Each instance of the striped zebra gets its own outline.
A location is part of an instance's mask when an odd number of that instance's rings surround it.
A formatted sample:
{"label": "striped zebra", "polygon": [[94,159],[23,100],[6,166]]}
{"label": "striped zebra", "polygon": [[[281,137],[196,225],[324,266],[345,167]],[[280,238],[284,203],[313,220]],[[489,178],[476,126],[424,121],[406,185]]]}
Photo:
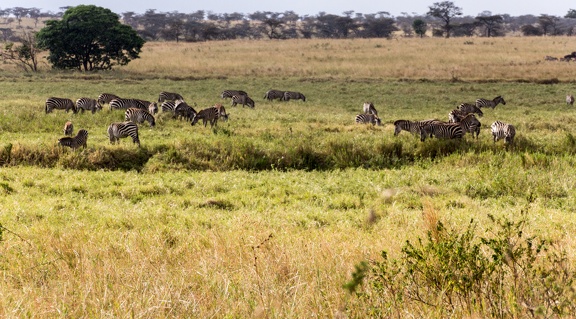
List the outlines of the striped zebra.
{"label": "striped zebra", "polygon": [[89,111],[93,114],[97,111],[101,110],[102,108],[101,104],[96,100],[94,99],[83,97],[84,98],[79,98],[76,102],[76,108],[82,112],[80,113],[84,113],[84,111]]}
{"label": "striped zebra", "polygon": [[79,148],[81,145],[84,149],[85,148],[87,147],[87,143],[88,133],[85,129],[80,129],[75,137],[66,137],[60,138],[58,142],[60,144],[58,145],[69,147],[73,149]]}
{"label": "striped zebra", "polygon": [[251,98],[246,95],[235,95],[233,96],[232,97],[232,101],[231,106],[235,106],[238,104],[242,104],[243,107],[247,105],[252,108],[256,107],[255,106],[255,102]]}
{"label": "striped zebra", "polygon": [[97,99],[98,103],[103,104],[109,104],[112,100],[117,99],[121,98],[120,97],[116,95],[108,93],[103,93],[99,95]]}
{"label": "striped zebra", "polygon": [[162,103],[160,108],[162,109],[162,112],[174,112],[175,110],[175,102],[173,101],[166,101]]}
{"label": "striped zebra", "polygon": [[180,94],[176,93],[168,92],[164,91],[159,94],[158,103],[161,103],[165,101],[169,101],[184,100],[184,99]]}
{"label": "striped zebra", "polygon": [[381,125],[381,121],[379,117],[375,114],[357,114],[355,118],[355,122],[358,124],[367,124],[369,123],[373,125],[377,125],[379,126]]}
{"label": "striped zebra", "polygon": [[198,112],[194,117],[190,125],[194,125],[198,122],[199,118],[203,120],[204,128],[209,121],[212,128],[215,125],[217,125],[218,115],[218,111],[216,107],[209,107]]}
{"label": "striped zebra", "polygon": [[128,99],[118,98],[111,101],[110,102],[110,109],[124,109],[133,108],[148,109],[151,103],[147,101],[135,99]]}
{"label": "striped zebra", "polygon": [[288,101],[292,99],[300,99],[305,102],[306,100],[305,96],[301,93],[299,92],[289,91],[285,91],[283,99],[286,101]]}
{"label": "striped zebra", "polygon": [[214,107],[217,109],[218,113],[218,118],[224,120],[222,121],[227,121],[228,119],[228,114],[227,114],[224,106],[220,103],[216,103],[213,107]]}
{"label": "striped zebra", "polygon": [[267,91],[264,96],[264,99],[266,99],[269,101],[276,100],[274,99],[283,100],[284,94],[285,93],[284,91],[276,90],[272,89],[272,90]]}
{"label": "striped zebra", "polygon": [[395,121],[394,124],[395,127],[394,136],[396,136],[403,130],[407,131],[413,134],[420,134],[420,127],[427,124],[436,123],[444,123],[436,119],[428,119],[426,120],[419,121],[399,120]]}
{"label": "striped zebra", "polygon": [[478,115],[480,117],[484,116],[483,115],[483,113],[481,109],[475,105],[473,104],[465,103],[463,103],[459,105],[457,109],[468,114],[471,113]]}
{"label": "striped zebra", "polygon": [[63,128],[64,134],[66,136],[72,136],[73,132],[73,123],[71,121],[67,121],[64,126],[64,130]]}
{"label": "striped zebra", "polygon": [[481,125],[480,121],[476,118],[474,114],[471,113],[460,119],[459,123],[465,133],[466,132],[471,133],[473,138],[475,137],[477,139],[479,136]]}
{"label": "striped zebra", "polygon": [[149,124],[151,128],[155,126],[155,120],[154,116],[147,111],[148,110],[137,108],[128,108],[125,112],[125,121],[131,121],[137,124],[140,124],[145,122],[146,120]]}
{"label": "striped zebra", "polygon": [[566,104],[572,106],[574,103],[575,99],[573,95],[567,95],[566,98]]}
{"label": "striped zebra", "polygon": [[221,94],[221,98],[231,98],[236,95],[241,95],[248,96],[248,93],[244,91],[240,90],[224,90]]}
{"label": "striped zebra", "polygon": [[158,109],[159,109],[157,104],[158,103],[155,102],[151,103],[148,107],[148,112],[153,115],[154,115],[158,113]]}
{"label": "striped zebra", "polygon": [[52,97],[51,97],[46,100],[45,105],[45,112],[47,113],[51,113],[53,109],[62,109],[66,111],[67,112],[72,109],[73,113],[77,113],[77,109],[75,105],[71,99],[66,98]]}
{"label": "striped zebra", "polygon": [[176,100],[174,110],[174,114],[173,118],[179,117],[177,118],[181,119],[183,118],[190,122],[194,117],[197,112],[190,106],[185,102],[182,100]]}
{"label": "striped zebra", "polygon": [[374,103],[368,102],[364,102],[363,107],[363,112],[366,114],[373,114],[378,115],[378,113],[373,104]]}
{"label": "striped zebra", "polygon": [[138,134],[138,126],[134,123],[130,121],[124,122],[117,122],[110,124],[107,131],[111,144],[114,144],[119,141],[120,138],[125,138],[129,136],[132,138],[133,142],[140,146],[140,142]]}
{"label": "striped zebra", "polygon": [[456,123],[430,123],[420,127],[420,136],[422,143],[428,136],[445,139],[450,139],[461,138],[464,136],[464,132],[460,124]]}
{"label": "striped zebra", "polygon": [[512,144],[516,133],[515,128],[513,125],[499,121],[495,121],[491,126],[491,130],[493,137],[494,143],[503,138],[506,144]]}
{"label": "striped zebra", "polygon": [[491,100],[481,98],[476,100],[475,105],[480,108],[485,107],[489,107],[493,109],[500,103],[503,103],[501,104],[506,105],[506,103],[502,96],[498,96]]}

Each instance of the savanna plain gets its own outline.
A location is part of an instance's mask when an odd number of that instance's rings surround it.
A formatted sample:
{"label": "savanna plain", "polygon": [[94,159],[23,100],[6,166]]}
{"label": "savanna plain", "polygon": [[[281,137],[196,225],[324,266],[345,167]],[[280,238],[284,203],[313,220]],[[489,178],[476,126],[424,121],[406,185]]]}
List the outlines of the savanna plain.
{"label": "savanna plain", "polygon": [[[0,66],[0,316],[6,318],[429,318],[464,317],[480,318],[573,317],[576,256],[576,108],[565,103],[566,94],[576,94],[576,62],[544,61],[546,55],[561,57],[576,50],[576,40],[571,37],[505,37],[501,38],[304,40],[185,43],[146,43],[140,58],[110,72],[87,73],[54,71],[43,65],[39,73],[25,73],[6,63]],[[94,114],[57,111],[45,115],[44,102],[48,97],[95,98],[103,92],[155,102],[161,91],[178,92],[197,110],[222,102],[230,117],[213,128],[176,119],[160,110],[154,128],[140,124],[141,148],[126,139],[112,146],[105,131],[110,123],[124,120],[124,112],[107,108]],[[467,134],[462,140],[421,139],[405,131],[394,137],[394,120],[448,119],[448,113],[462,103],[503,95],[507,104],[485,109],[478,140]],[[56,145],[66,120],[89,132],[87,148],[74,150]],[[492,140],[490,125],[498,119],[516,126],[515,142],[508,146]],[[225,89],[245,90],[255,100],[255,108],[232,106],[219,95]],[[355,124],[354,119],[366,101],[373,102],[382,120],[382,126]],[[262,98],[269,89],[300,91],[307,101],[267,101]],[[475,259],[471,264],[446,263],[471,247],[467,261],[483,255],[494,269]],[[486,269],[471,280],[462,270]],[[522,230],[504,235],[502,230],[520,225]],[[398,262],[397,268],[382,266],[387,258]],[[504,252],[494,249],[496,240],[504,240]],[[425,261],[417,268],[409,268],[413,260]],[[363,265],[373,265],[370,271],[361,271]],[[447,275],[438,279],[426,272]]]}

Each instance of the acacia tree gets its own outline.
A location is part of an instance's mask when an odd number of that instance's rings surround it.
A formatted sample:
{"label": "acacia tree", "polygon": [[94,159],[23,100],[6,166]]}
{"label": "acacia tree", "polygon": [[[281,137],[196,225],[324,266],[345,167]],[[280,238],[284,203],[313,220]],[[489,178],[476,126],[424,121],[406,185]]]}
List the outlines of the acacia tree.
{"label": "acacia tree", "polygon": [[502,23],[503,23],[503,17],[499,15],[489,15],[485,16],[479,16],[475,18],[477,22],[485,28],[485,36],[489,37],[497,35]]}
{"label": "acacia tree", "polygon": [[11,63],[21,68],[25,71],[38,72],[39,54],[41,51],[37,46],[36,40],[34,32],[29,32],[23,31],[22,35],[19,39],[21,43],[20,45],[14,45],[14,43],[7,43],[3,49],[0,49],[0,58],[7,63]]}
{"label": "acacia tree", "polygon": [[445,37],[448,38],[450,37],[450,33],[454,26],[451,23],[453,18],[462,15],[462,9],[456,6],[453,2],[449,1],[444,1],[442,2],[438,2],[429,7],[429,12],[426,14],[428,15],[442,20],[444,24],[443,28],[445,33]]}
{"label": "acacia tree", "polygon": [[116,65],[126,65],[132,60],[138,58],[145,41],[137,35],[136,31],[129,26],[120,23],[119,16],[108,9],[91,5],[80,5],[66,10],[61,20],[50,20],[46,22],[46,26],[37,33],[38,48],[49,50],[48,61],[57,69],[75,69],[87,71],[110,69]]}
{"label": "acacia tree", "polygon": [[420,19],[413,20],[412,27],[414,31],[418,36],[422,38],[425,34],[427,30],[427,24],[424,20]]}

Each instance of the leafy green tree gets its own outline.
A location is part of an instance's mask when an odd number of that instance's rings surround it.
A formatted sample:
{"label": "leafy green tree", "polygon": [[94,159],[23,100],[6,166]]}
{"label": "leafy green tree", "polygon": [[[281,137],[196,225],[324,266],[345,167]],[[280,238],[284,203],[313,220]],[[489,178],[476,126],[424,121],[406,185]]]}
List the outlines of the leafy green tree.
{"label": "leafy green tree", "polygon": [[422,38],[425,34],[427,30],[427,24],[424,20],[420,19],[413,20],[412,27],[414,31],[418,36]]}
{"label": "leafy green tree", "polygon": [[91,5],[80,5],[66,10],[61,20],[50,20],[46,22],[46,26],[38,32],[37,37],[39,48],[49,50],[48,61],[57,69],[75,69],[87,71],[111,69],[116,65],[125,65],[134,59],[138,58],[145,41],[140,37],[132,27],[120,23],[119,16],[108,9]]}
{"label": "leafy green tree", "polygon": [[564,18],[570,18],[575,19],[576,17],[576,10],[574,9],[570,9],[566,15],[565,14]]}
{"label": "leafy green tree", "polygon": [[456,6],[453,2],[449,1],[445,1],[441,2],[437,2],[430,6],[427,15],[440,19],[444,22],[443,28],[445,33],[444,34],[446,38],[450,37],[451,30],[453,29],[452,20],[456,17],[462,15],[462,9]]}

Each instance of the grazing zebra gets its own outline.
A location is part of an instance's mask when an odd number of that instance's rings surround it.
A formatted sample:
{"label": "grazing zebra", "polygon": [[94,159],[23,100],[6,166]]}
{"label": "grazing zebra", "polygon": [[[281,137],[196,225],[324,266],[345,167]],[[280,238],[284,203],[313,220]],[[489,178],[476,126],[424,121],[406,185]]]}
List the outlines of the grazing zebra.
{"label": "grazing zebra", "polygon": [[163,112],[174,112],[175,110],[175,102],[173,101],[166,101],[161,104],[162,113]]}
{"label": "grazing zebra", "polygon": [[231,106],[235,106],[238,104],[242,104],[243,107],[247,105],[252,108],[256,107],[255,106],[255,102],[251,98],[246,95],[235,95],[233,96],[232,97],[232,101]]}
{"label": "grazing zebra", "polygon": [[158,107],[156,102],[151,103],[148,107],[148,112],[153,115],[157,114],[158,112]]}
{"label": "grazing zebra", "polygon": [[566,104],[572,106],[574,103],[575,99],[573,95],[567,95],[566,98]]}
{"label": "grazing zebra", "polygon": [[495,121],[491,126],[491,130],[493,137],[494,142],[496,142],[501,139],[505,139],[505,144],[512,144],[516,133],[515,128],[513,125],[499,121]]}
{"label": "grazing zebra", "polygon": [[276,90],[270,90],[265,93],[264,98],[270,101],[275,100],[273,99],[283,100],[284,94],[285,93],[284,91]]}
{"label": "grazing zebra", "polygon": [[132,138],[133,142],[140,146],[140,142],[138,134],[138,126],[134,123],[130,121],[124,122],[117,122],[110,124],[107,131],[111,144],[114,144],[119,141],[120,138],[125,138],[129,136]]}
{"label": "grazing zebra", "polygon": [[99,95],[97,99],[98,103],[102,104],[106,104],[111,102],[111,101],[115,99],[119,99],[120,97],[116,95],[108,93],[103,93]]}
{"label": "grazing zebra", "polygon": [[474,114],[471,113],[460,119],[459,123],[462,128],[464,132],[468,132],[472,134],[472,137],[477,139],[479,135],[480,131],[481,125],[480,121],[476,118]]}
{"label": "grazing zebra", "polygon": [[224,90],[221,94],[221,98],[231,98],[236,95],[241,95],[248,96],[248,93],[244,92],[246,91],[236,90]]}
{"label": "grazing zebra", "polygon": [[220,118],[224,121],[227,121],[228,119],[228,115],[226,112],[225,108],[222,104],[218,103],[213,106],[214,107],[218,110],[218,116],[219,120]]}
{"label": "grazing zebra", "polygon": [[58,142],[60,144],[58,145],[69,147],[75,149],[81,147],[79,146],[83,146],[83,148],[87,148],[87,143],[88,133],[85,129],[80,129],[75,137],[66,137],[60,138]]}
{"label": "grazing zebra", "polygon": [[458,106],[458,110],[459,110],[468,114],[471,113],[476,114],[480,117],[484,116],[483,115],[483,113],[481,109],[475,105],[473,104],[466,103],[462,103],[462,104]]}
{"label": "grazing zebra", "polygon": [[426,120],[418,121],[398,120],[394,122],[395,127],[394,136],[396,136],[403,130],[407,131],[413,134],[420,134],[420,127],[427,124],[436,123],[442,123],[442,122],[436,119],[430,119]]}
{"label": "grazing zebra", "polygon": [[64,130],[63,128],[64,134],[66,136],[72,136],[73,132],[73,125],[71,121],[67,121],[64,126]]}
{"label": "grazing zebra", "polygon": [[158,103],[161,103],[165,101],[169,101],[184,100],[184,99],[181,95],[177,93],[167,92],[164,91],[159,94]]}
{"label": "grazing zebra", "polygon": [[101,105],[97,100],[89,98],[83,97],[84,98],[79,98],[76,102],[76,108],[82,112],[80,113],[84,113],[84,111],[90,111],[94,114],[97,111],[102,109]]}
{"label": "grazing zebra", "polygon": [[182,100],[178,100],[175,102],[174,113],[174,118],[178,117],[180,119],[184,118],[188,121],[191,121],[194,117],[197,112],[190,106],[185,102]]}
{"label": "grazing zebra", "polygon": [[368,102],[364,102],[363,107],[363,112],[366,114],[371,114],[378,115],[378,113],[373,104],[374,103]]}
{"label": "grazing zebra", "polygon": [[489,107],[493,109],[500,103],[503,103],[501,104],[506,105],[506,103],[502,96],[498,96],[492,100],[485,99],[481,98],[476,100],[475,105],[480,108],[485,107]]}
{"label": "grazing zebra", "polygon": [[305,102],[306,100],[305,96],[302,93],[298,92],[288,91],[284,93],[284,95],[283,99],[286,101],[288,101],[292,99],[300,99]]}
{"label": "grazing zebra", "polygon": [[425,141],[427,136],[447,139],[462,138],[464,134],[462,127],[457,123],[430,123],[432,124],[427,124],[420,127],[420,137],[422,142]]}
{"label": "grazing zebra", "polygon": [[51,97],[46,100],[45,107],[45,112],[47,113],[51,113],[53,109],[62,109],[66,111],[67,112],[72,109],[73,113],[77,113],[77,109],[75,105],[71,99],[65,98]]}
{"label": "grazing zebra", "polygon": [[375,114],[357,114],[355,118],[355,122],[359,124],[367,124],[369,123],[373,125],[377,125],[379,126],[381,125],[381,121],[379,117]]}
{"label": "grazing zebra", "polygon": [[131,121],[138,124],[144,123],[147,120],[151,128],[155,126],[155,119],[153,115],[151,114],[146,110],[138,108],[128,108],[125,112],[125,121]]}
{"label": "grazing zebra", "polygon": [[198,122],[199,118],[203,120],[204,128],[209,121],[212,128],[215,125],[217,125],[218,115],[218,111],[216,107],[210,107],[200,111],[196,114],[195,115],[190,125],[194,125]]}
{"label": "grazing zebra", "polygon": [[133,108],[148,109],[151,103],[147,101],[135,99],[128,99],[118,98],[111,101],[110,102],[110,109],[124,109]]}

